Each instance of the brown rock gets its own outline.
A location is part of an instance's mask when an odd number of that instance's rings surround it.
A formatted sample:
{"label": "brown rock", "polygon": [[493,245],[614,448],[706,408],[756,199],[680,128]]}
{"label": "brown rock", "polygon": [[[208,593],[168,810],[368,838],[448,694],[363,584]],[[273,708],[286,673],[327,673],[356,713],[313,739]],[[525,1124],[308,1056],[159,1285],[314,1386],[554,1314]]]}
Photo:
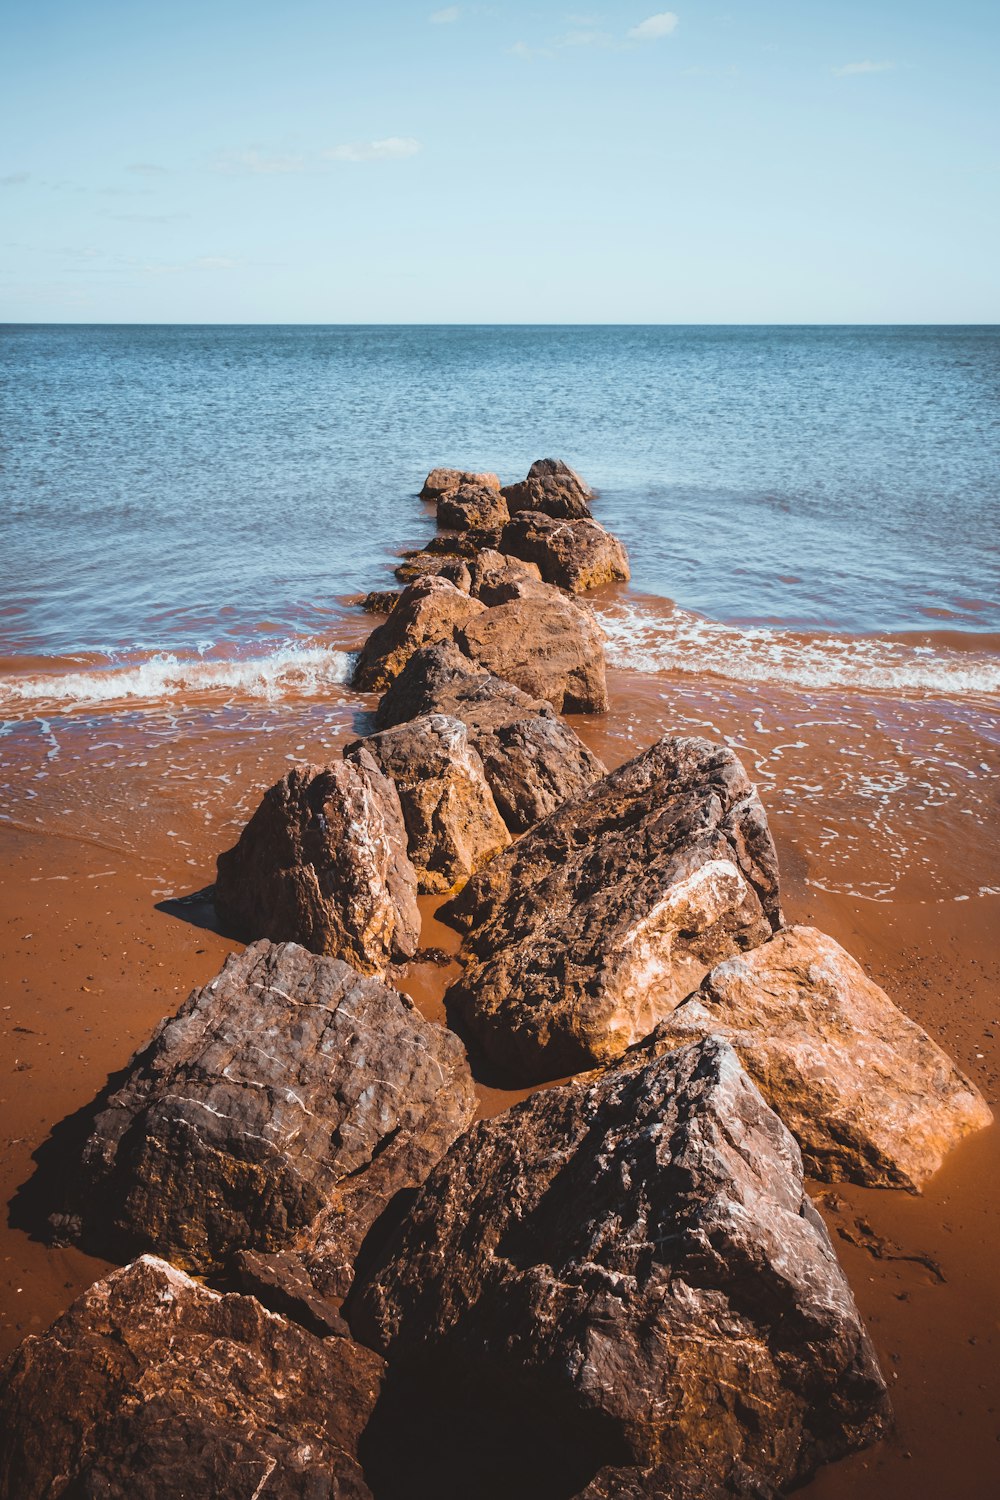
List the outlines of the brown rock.
{"label": "brown rock", "polygon": [[303,1251],[317,1288],[328,1295],[345,1295],[360,1246],[379,1215],[398,1192],[417,1186],[474,1114],[475,1096],[462,1044],[448,1030],[423,1019],[408,999],[375,978],[364,978],[344,962],[317,957],[296,945],[260,942],[229,958],[216,980],[192,994],[175,1017],[166,1019],[129,1065],[128,1076],[95,1117],[70,1188],[69,1211],[81,1221],[84,1240],[116,1250],[152,1249],[191,1271],[219,1270],[235,1251]]}
{"label": "brown rock", "polygon": [[673,1010],[721,959],[765,942],[780,923],[776,856],[763,809],[740,761],[731,751],[705,740],[667,737],[559,808],[475,877],[438,916],[468,930],[461,952],[467,969],[446,995],[452,1015],[505,1080],[519,1085],[570,1074],[617,1057]]}
{"label": "brown rock", "polygon": [[492,673],[513,683],[527,693],[549,701],[558,712],[604,713],[608,704],[602,631],[591,611],[571,600],[554,594],[550,597],[520,598],[485,611],[457,628],[456,639],[461,651]]}
{"label": "brown rock", "polygon": [[418,945],[420,924],[416,875],[406,853],[406,833],[397,792],[372,759],[358,759],[356,763],[296,767],[268,791],[234,847],[219,856],[214,902],[220,919],[242,938],[299,942],[314,952],[346,958],[361,972],[378,972],[413,955]]}
{"label": "brown rock", "polygon": [[510,520],[510,513],[502,494],[496,489],[488,486],[464,484],[460,487],[441,496],[437,503],[437,525],[445,530],[464,531],[482,529],[501,529]]}
{"label": "brown rock", "polygon": [[464,485],[475,485],[500,490],[500,482],[498,476],[492,473],[468,471],[448,468],[436,468],[429,473],[420,492],[420,499],[437,500],[441,496]]}
{"label": "brown rock", "polygon": [[630,573],[626,550],[619,540],[593,520],[559,520],[537,512],[524,511],[514,515],[502,532],[499,549],[534,563],[539,567],[544,581],[577,594],[613,581],[628,581]]}
{"label": "brown rock", "polygon": [[835,941],[810,927],[790,927],[751,952],[728,959],[710,972],[700,989],[660,1024],[644,1046],[657,1052],[712,1033],[730,1040],[758,1087],[797,1138],[810,1173],[826,1181],[850,1180],[870,1186],[919,1189],[938,1169],[949,1149],[965,1136],[992,1123],[992,1113],[975,1086],[919,1026],[902,1013]]}
{"label": "brown rock", "polygon": [[380,691],[385,689],[399,673],[414,650],[421,646],[450,636],[456,628],[484,611],[484,606],[443,578],[424,578],[407,585],[388,620],[371,633],[361,653],[353,680],[354,688],[363,691]]}
{"label": "brown rock", "polygon": [[468,729],[460,719],[434,712],[376,734],[345,749],[345,758],[351,759],[362,747],[372,755],[397,788],[407,831],[409,857],[416,870],[420,889],[429,893],[446,893],[461,887],[471,875],[510,842],[510,836],[498,810],[486,778],[482,760],[470,741]]}
{"label": "brown rock", "polygon": [[534,698],[467,659],[454,642],[441,642],[417,652],[379,704],[378,724],[388,726],[431,713],[444,713],[462,721],[483,762],[486,778],[499,811],[511,834],[521,833],[605,774],[605,768],[547,701]]}
{"label": "brown rock", "polygon": [[420,549],[403,553],[403,559],[394,569],[394,575],[404,586],[426,577],[445,576],[451,568],[466,561],[456,553],[451,556],[434,555]]}
{"label": "brown rock", "polygon": [[488,594],[491,589],[519,580],[525,582],[541,582],[540,570],[535,565],[490,549],[485,549],[469,561],[470,581],[470,592],[473,597],[480,598],[489,606],[502,602],[508,602],[507,598],[484,597],[484,590]]}
{"label": "brown rock", "polygon": [[590,503],[591,491],[575,472],[560,460],[542,459],[532,465],[525,480],[503,488],[502,492],[511,514],[522,511],[538,512],[557,518],[581,519],[591,517]]}
{"label": "brown rock", "polygon": [[0,1497],[4,1500],[45,1500],[70,1495],[85,1500],[155,1500],[186,1496],[217,1500],[247,1500],[260,1493],[281,1500],[307,1500],[320,1495],[350,1500],[372,1500],[357,1458],[357,1446],[378,1398],[383,1366],[378,1356],[345,1338],[322,1340],[265,1309],[251,1297],[213,1292],[159,1259],[144,1257],[92,1286],[46,1334],[26,1338],[0,1371]]}
{"label": "brown rock", "polygon": [[399,596],[399,592],[395,590],[373,590],[364,595],[361,601],[361,607],[365,612],[388,615],[392,611]]}
{"label": "brown rock", "polygon": [[[803,1482],[817,1466],[878,1438],[888,1414],[884,1381],[824,1225],[803,1189],[801,1157],[794,1140],[748,1078],[728,1044],[713,1037],[655,1060],[640,1070],[611,1068],[595,1082],[545,1090],[461,1136],[424,1185],[397,1238],[351,1299],[350,1326],[390,1360],[400,1402],[462,1404],[502,1423],[511,1478],[525,1465],[524,1429],[549,1441],[533,1461],[552,1466],[544,1493],[570,1494],[603,1467],[696,1471],[721,1487],[741,1470],[767,1493]],[[406,1462],[420,1475],[419,1456],[407,1450]],[[428,1485],[420,1493],[456,1493]]]}

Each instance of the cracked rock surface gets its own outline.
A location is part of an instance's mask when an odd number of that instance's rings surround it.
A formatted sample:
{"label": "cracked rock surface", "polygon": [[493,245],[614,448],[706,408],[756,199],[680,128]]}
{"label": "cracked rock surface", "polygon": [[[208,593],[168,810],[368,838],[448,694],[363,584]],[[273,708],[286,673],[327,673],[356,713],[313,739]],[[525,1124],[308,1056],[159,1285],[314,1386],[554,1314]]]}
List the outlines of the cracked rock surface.
{"label": "cracked rock surface", "polygon": [[388,619],[370,633],[360,654],[353,678],[353,686],[360,691],[383,691],[399,674],[411,654],[421,646],[451,636],[456,626],[463,625],[486,608],[443,576],[427,576],[408,584],[398,599]]}
{"label": "cracked rock surface", "polygon": [[503,529],[500,541],[500,550],[537,564],[544,581],[574,593],[580,593],[607,583],[630,580],[630,571],[626,549],[621,541],[592,518],[562,519],[537,511],[518,510]]}

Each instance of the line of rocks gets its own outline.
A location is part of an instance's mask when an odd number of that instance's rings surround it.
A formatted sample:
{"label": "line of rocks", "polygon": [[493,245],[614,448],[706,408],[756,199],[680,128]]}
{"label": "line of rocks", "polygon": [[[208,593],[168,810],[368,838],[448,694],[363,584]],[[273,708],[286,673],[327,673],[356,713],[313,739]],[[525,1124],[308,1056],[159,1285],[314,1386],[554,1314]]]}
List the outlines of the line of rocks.
{"label": "line of rocks", "polygon": [[[46,1190],[50,1234],[131,1264],[94,1285],[46,1335],[26,1339],[0,1374],[0,1496],[377,1496],[669,1497],[682,1500],[777,1496],[823,1463],[875,1440],[890,1421],[884,1380],[829,1237],[804,1190],[803,1175],[918,1190],[954,1142],[992,1118],[977,1090],[829,937],[783,923],[776,854],[762,804],[736,755],[704,739],[667,737],[609,774],[560,714],[607,708],[601,629],[579,592],[629,575],[623,546],[592,519],[592,492],[564,463],[541,459],[517,485],[474,471],[433,470],[420,493],[437,506],[438,535],[399,566],[405,586],[358,658],[356,688],[381,693],[373,732],[326,766],[297,766],[267,792],[234,848],[218,857],[218,916],[250,945],[162,1025],[97,1101]],[[419,892],[450,898],[437,914],[462,932],[462,973],[445,995],[450,1029],[426,1021],[394,983],[420,946]],[[580,1074],[479,1125],[466,1043],[479,1076],[521,1087]]]}

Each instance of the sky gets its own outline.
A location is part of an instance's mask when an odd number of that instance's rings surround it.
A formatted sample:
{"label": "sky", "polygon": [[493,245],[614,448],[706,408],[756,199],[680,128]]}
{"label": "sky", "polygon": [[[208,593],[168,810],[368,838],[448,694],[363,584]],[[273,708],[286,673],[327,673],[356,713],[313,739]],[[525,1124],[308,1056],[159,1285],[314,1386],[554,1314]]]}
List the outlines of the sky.
{"label": "sky", "polygon": [[671,0],[677,10],[653,10],[660,0],[422,4],[417,0],[195,0],[7,0],[0,38],[0,322],[544,323],[988,323],[1000,321],[1000,6],[978,0]]}

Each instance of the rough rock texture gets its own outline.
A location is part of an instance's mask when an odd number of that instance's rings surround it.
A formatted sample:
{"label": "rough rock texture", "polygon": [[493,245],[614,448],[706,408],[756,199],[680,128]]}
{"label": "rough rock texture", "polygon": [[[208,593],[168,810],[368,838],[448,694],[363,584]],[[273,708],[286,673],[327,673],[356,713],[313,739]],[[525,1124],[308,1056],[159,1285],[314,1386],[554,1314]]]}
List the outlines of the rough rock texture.
{"label": "rough rock texture", "polygon": [[457,566],[466,560],[457,553],[451,556],[433,555],[421,549],[409,551],[403,554],[403,559],[394,569],[394,575],[404,586],[424,578],[448,576],[453,566]]}
{"label": "rough rock texture", "polygon": [[497,489],[484,485],[464,484],[456,490],[447,492],[437,501],[437,525],[444,529],[463,531],[486,528],[499,529],[510,519],[510,513],[502,494]]}
{"label": "rough rock texture", "polygon": [[502,598],[500,592],[518,582],[526,584],[535,583],[542,584],[540,570],[535,565],[490,549],[486,549],[469,562],[470,581],[469,592],[488,606],[508,601],[514,595],[508,592]]}
{"label": "rough rock texture", "polygon": [[573,1500],[778,1500],[778,1492],[770,1481],[738,1460],[729,1466],[720,1465],[720,1472],[703,1473],[695,1460],[687,1463],[670,1462],[643,1469],[632,1467],[609,1467],[601,1470],[587,1486]]}
{"label": "rough rock texture", "polygon": [[591,514],[589,503],[591,492],[581,478],[567,465],[560,460],[542,459],[533,463],[525,480],[504,488],[502,492],[507,502],[511,514],[522,511],[540,512],[553,517],[574,519],[589,518]]}
{"label": "rough rock texture", "polygon": [[455,638],[463,652],[490,672],[515,684],[527,693],[549,701],[558,712],[605,712],[608,706],[603,632],[589,609],[555,593],[549,597],[520,598],[485,611],[458,627]]}
{"label": "rough rock texture", "polygon": [[776,856],[763,809],[741,763],[730,750],[701,739],[667,737],[562,806],[479,873],[439,915],[468,930],[461,953],[467,968],[445,997],[454,1017],[500,1075],[521,1085],[572,1073],[614,1058],[645,1035],[699,985],[706,972],[722,959],[765,942],[780,923]]}
{"label": "rough rock texture", "polygon": [[378,972],[413,955],[418,945],[420,928],[416,875],[406,853],[406,832],[397,792],[372,758],[358,757],[355,763],[296,767],[267,792],[236,845],[218,857],[215,903],[219,917],[246,941],[260,937],[301,943],[312,951],[346,959],[362,972]]}
{"label": "rough rock texture", "polygon": [[[782,1488],[804,1480],[818,1464],[865,1445],[880,1434],[887,1414],[886,1386],[823,1223],[803,1190],[801,1158],[793,1138],[765,1103],[727,1043],[713,1038],[654,1060],[643,1069],[615,1068],[593,1083],[546,1090],[462,1135],[429,1178],[385,1259],[358,1288],[349,1313],[354,1333],[388,1356],[397,1379],[406,1373],[446,1405],[451,1391],[475,1391],[482,1408],[504,1410],[513,1401],[549,1428],[567,1466],[586,1456],[589,1467],[577,1487],[602,1467],[690,1466],[720,1484],[740,1466],[762,1484]],[[506,1410],[508,1441],[516,1447],[519,1429]]]}
{"label": "rough rock texture", "polygon": [[420,492],[420,498],[433,501],[463,485],[474,485],[491,488],[499,492],[500,484],[498,475],[488,472],[477,472],[441,467],[433,470],[429,473]]}
{"label": "rough rock texture", "polygon": [[487,780],[499,812],[511,834],[520,834],[604,775],[605,767],[547,702],[533,697],[468,660],[454,642],[441,642],[417,652],[379,704],[378,722],[387,726],[431,713],[444,713],[464,722],[483,763]]}
{"label": "rough rock texture", "polygon": [[361,607],[365,612],[379,614],[390,614],[399,597],[399,590],[371,590],[361,600]]}
{"label": "rough rock texture", "polygon": [[470,740],[469,732],[462,720],[435,712],[376,734],[344,750],[348,760],[363,749],[370,753],[397,788],[407,831],[409,857],[416,870],[420,889],[429,893],[447,893],[463,885],[470,875],[511,842],[487,781],[482,760]]}
{"label": "rough rock texture", "polygon": [[486,607],[442,577],[427,577],[409,584],[398,600],[388,620],[371,633],[362,650],[354,675],[353,686],[360,691],[382,691],[397,677],[412,652],[422,645],[450,636],[456,627],[469,622]]}
{"label": "rough rock texture", "polygon": [[131,1250],[154,1249],[189,1270],[218,1269],[237,1250],[307,1249],[323,1269],[321,1291],[344,1295],[360,1244],[394,1194],[417,1185],[473,1116],[475,1099],[464,1049],[454,1034],[423,1019],[404,995],[338,961],[314,956],[299,946],[259,943],[228,959],[221,973],[160,1025],[149,1044],[132,1058],[125,1081],[97,1114],[74,1176],[69,1210],[82,1220],[84,1235]]}
{"label": "rough rock texture", "polygon": [[371,1500],[355,1453],[375,1403],[382,1377],[382,1360],[345,1337],[322,1341],[246,1296],[213,1293],[161,1260],[145,1257],[92,1286],[44,1335],[27,1337],[0,1372],[0,1497],[4,1500],[165,1500],[169,1497],[246,1500],[261,1494],[281,1500]]}
{"label": "rough rock texture", "polygon": [[525,511],[514,515],[502,532],[500,550],[534,563],[539,567],[543,580],[576,594],[613,581],[628,581],[630,574],[627,554],[623,544],[597,522],[589,519],[561,520],[536,512]]}
{"label": "rough rock texture", "polygon": [[756,1084],[799,1141],[810,1174],[829,1181],[848,1180],[872,1186],[918,1189],[940,1166],[948,1150],[966,1135],[992,1123],[992,1113],[977,1089],[921,1027],[904,1015],[834,940],[810,927],[791,927],[753,951],[727,960],[712,970],[699,989],[658,1027],[641,1050],[660,1051],[712,1033],[730,1040]]}

